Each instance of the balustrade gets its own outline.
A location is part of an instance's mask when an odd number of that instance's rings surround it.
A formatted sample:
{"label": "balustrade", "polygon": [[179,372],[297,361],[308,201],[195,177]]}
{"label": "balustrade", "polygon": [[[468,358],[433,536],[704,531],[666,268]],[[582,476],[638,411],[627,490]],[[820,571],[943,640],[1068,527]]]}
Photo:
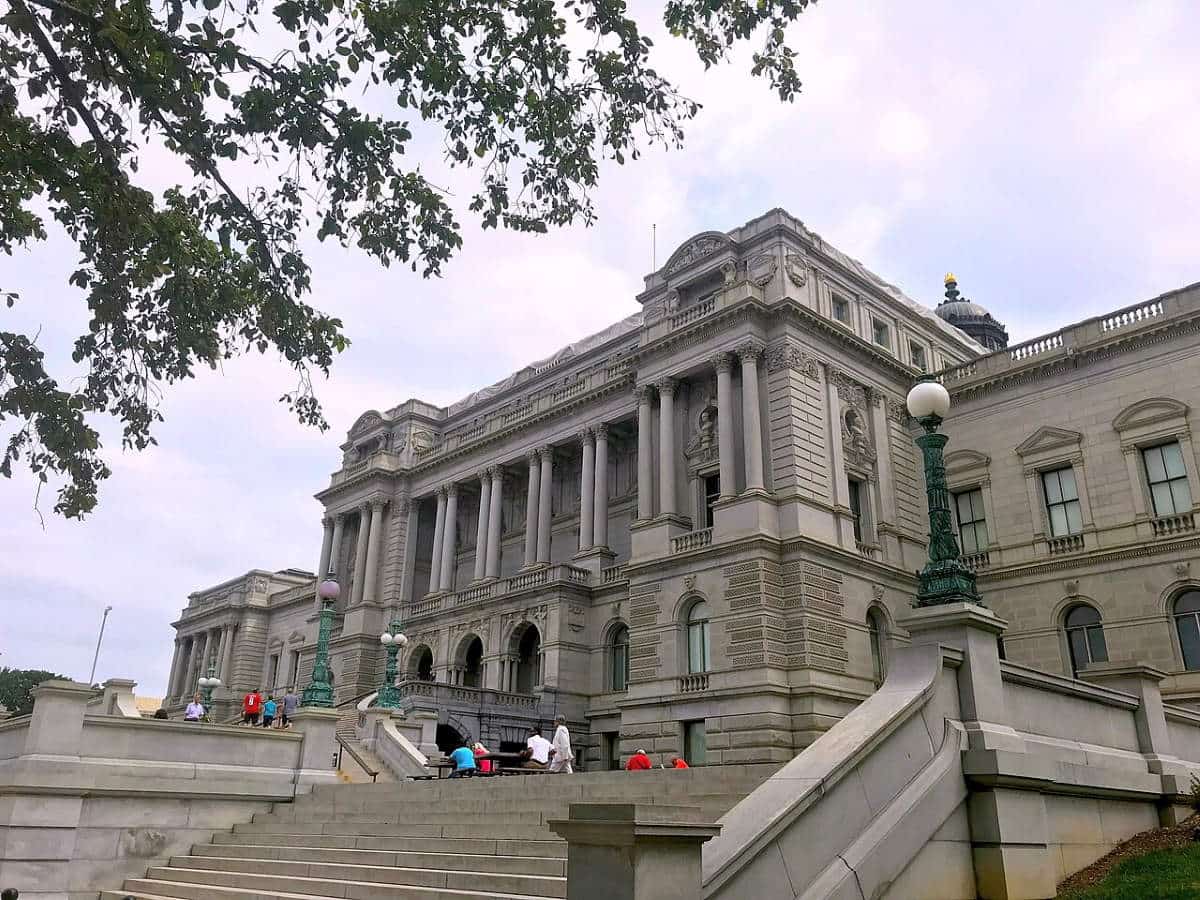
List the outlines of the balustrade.
{"label": "balustrade", "polygon": [[966,554],[961,557],[962,561],[967,567],[973,571],[977,571],[986,568],[990,565],[990,560],[988,551],[981,551],[973,554]]}
{"label": "balustrade", "polygon": [[696,673],[679,676],[679,693],[688,693],[708,690],[709,686],[709,673]]}
{"label": "balustrade", "polygon": [[1084,549],[1084,537],[1080,534],[1049,538],[1047,542],[1049,551],[1053,555],[1076,552],[1080,551]]}
{"label": "balustrade", "polygon": [[1020,361],[1044,353],[1059,349],[1064,345],[1063,333],[1059,332],[1046,336],[1037,338],[1014,347],[1009,348],[1009,356],[1014,361]]}
{"label": "balustrade", "polygon": [[1117,311],[1101,318],[1100,323],[1102,332],[1107,332],[1130,326],[1155,317],[1162,315],[1164,311],[1163,304],[1159,299],[1146,303],[1140,304]]}
{"label": "balustrade", "polygon": [[601,569],[601,579],[603,584],[609,584],[625,580],[625,564],[616,565],[605,567]]}
{"label": "balustrade", "polygon": [[671,328],[676,329],[706,316],[713,312],[715,308],[715,298],[709,298],[672,314],[670,318]]}
{"label": "balustrade", "polygon": [[1195,521],[1192,513],[1185,513],[1181,514],[1159,517],[1151,520],[1152,531],[1155,537],[1167,537],[1189,532],[1195,531]]}
{"label": "balustrade", "polygon": [[712,528],[697,530],[679,536],[672,539],[672,553],[680,553],[707,547],[712,544]]}

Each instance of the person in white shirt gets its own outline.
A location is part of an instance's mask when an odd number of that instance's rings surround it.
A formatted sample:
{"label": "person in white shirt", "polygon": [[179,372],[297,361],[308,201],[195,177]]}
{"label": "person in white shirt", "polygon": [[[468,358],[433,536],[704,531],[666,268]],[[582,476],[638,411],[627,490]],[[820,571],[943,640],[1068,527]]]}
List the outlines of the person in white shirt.
{"label": "person in white shirt", "polygon": [[549,765],[549,772],[569,774],[573,773],[572,763],[574,758],[570,742],[569,732],[566,726],[566,717],[559,714],[556,718],[556,730],[551,744],[553,755]]}
{"label": "person in white shirt", "polygon": [[188,704],[185,713],[185,721],[197,722],[204,717],[206,711],[201,702],[201,695],[197,692],[193,698],[192,702]]}
{"label": "person in white shirt", "polygon": [[542,736],[540,728],[534,728],[527,741],[526,758],[523,764],[525,768],[545,769],[549,761],[552,744]]}

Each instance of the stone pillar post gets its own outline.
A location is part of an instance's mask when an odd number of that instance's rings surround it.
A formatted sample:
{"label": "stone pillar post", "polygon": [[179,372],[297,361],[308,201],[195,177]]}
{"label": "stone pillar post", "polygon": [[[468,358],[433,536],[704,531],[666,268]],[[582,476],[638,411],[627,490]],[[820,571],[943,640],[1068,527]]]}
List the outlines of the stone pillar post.
{"label": "stone pillar post", "polygon": [[233,691],[232,665],[233,649],[235,637],[235,624],[229,624],[224,627],[225,636],[223,640],[223,657],[220,665],[219,674],[224,686],[227,690]]}
{"label": "stone pillar post", "polygon": [[674,379],[664,378],[657,385],[660,401],[660,430],[659,453],[660,493],[660,515],[672,515],[676,513],[675,440],[674,393],[677,385]]}
{"label": "stone pillar post", "polygon": [[370,525],[369,504],[365,503],[358,508],[359,526],[356,544],[352,594],[347,606],[356,606],[361,603],[364,595],[366,565],[370,534]]}
{"label": "stone pillar post", "polygon": [[595,479],[594,504],[593,547],[604,549],[608,547],[608,455],[607,424],[601,423],[594,428],[595,452]]}
{"label": "stone pillar post", "polygon": [[552,481],[553,477],[553,448],[548,446],[539,449],[540,465],[540,492],[538,509],[537,562],[541,564],[549,564],[551,556]]}
{"label": "stone pillar post", "polygon": [[182,638],[185,648],[181,662],[179,678],[175,688],[175,697],[187,697],[187,687],[191,682],[194,663],[195,642],[191,636]]}
{"label": "stone pillar post", "polygon": [[[326,571],[318,573],[318,584],[332,571],[340,577],[344,574],[341,570],[341,549],[344,535],[345,513],[339,513],[334,516],[334,527],[330,554]],[[321,604],[318,596],[318,606]]]}
{"label": "stone pillar post", "polygon": [[457,564],[457,551],[456,547],[457,533],[457,502],[458,496],[456,484],[451,483],[447,488],[445,519],[443,530],[444,537],[441,558],[441,571],[440,586],[442,591],[449,591],[454,589],[454,577]]}
{"label": "stone pillar post", "polygon": [[434,536],[431,560],[429,593],[438,593],[441,589],[441,562],[447,500],[444,487],[438,487],[436,494],[436,511]]}
{"label": "stone pillar post", "polygon": [[336,728],[340,713],[337,709],[314,707],[301,707],[291,719],[294,729],[303,735],[295,782],[297,794],[310,792],[314,784],[337,783],[337,774],[333,764],[336,750]]}
{"label": "stone pillar post", "polygon": [[[334,521],[332,517],[326,516],[322,518],[323,530],[323,537],[318,568],[316,573],[318,587],[329,570],[331,557],[333,550],[334,528]],[[317,597],[319,603],[319,594]]]}
{"label": "stone pillar post", "polygon": [[382,530],[383,511],[385,503],[384,499],[376,498],[370,502],[371,514],[369,540],[365,564],[365,573],[361,598],[362,602],[371,603],[378,602],[377,589],[379,566],[380,549],[382,541]]}
{"label": "stone pillar post", "polygon": [[201,632],[194,637],[194,670],[185,689],[185,695],[189,698],[198,688],[197,682],[199,678],[206,673],[208,649],[208,639],[207,632]]}
{"label": "stone pillar post", "polygon": [[724,499],[736,496],[735,450],[733,420],[733,414],[732,359],[729,353],[719,353],[711,361],[717,375],[718,438],[720,497]]}
{"label": "stone pillar post", "polygon": [[764,490],[762,429],[760,416],[758,370],[757,363],[762,351],[760,345],[750,344],[739,348],[738,353],[741,363],[745,465],[746,469],[746,492]]}
{"label": "stone pillar post", "polygon": [[479,473],[480,491],[474,566],[474,581],[482,581],[486,574],[486,565],[489,546],[489,525],[490,502],[492,483],[489,471],[485,470]]}
{"label": "stone pillar post", "polygon": [[720,825],[667,821],[651,807],[630,804],[571,803],[567,820],[549,820],[549,828],[568,841],[567,900],[671,900],[702,895],[702,844],[720,833]]}
{"label": "stone pillar post", "polygon": [[167,685],[167,698],[176,696],[176,687],[178,679],[178,670],[180,661],[181,649],[181,639],[177,638],[174,643],[174,649]]}
{"label": "stone pillar post", "polygon": [[578,548],[581,552],[590,550],[594,544],[595,488],[595,446],[593,434],[590,429],[584,429],[580,435],[582,449],[581,494],[579,544]]}
{"label": "stone pillar post", "polygon": [[540,479],[540,467],[538,451],[530,451],[527,457],[528,461],[528,476],[525,530],[524,563],[526,567],[534,565],[537,559],[537,546]]}
{"label": "stone pillar post", "polygon": [[653,518],[653,497],[652,493],[653,467],[651,444],[652,413],[651,402],[651,389],[647,384],[637,388],[638,412],[638,521],[647,521]]}
{"label": "stone pillar post", "polygon": [[489,578],[499,577],[502,533],[503,471],[499,465],[488,470],[491,480],[491,487],[488,520],[488,537],[485,575]]}

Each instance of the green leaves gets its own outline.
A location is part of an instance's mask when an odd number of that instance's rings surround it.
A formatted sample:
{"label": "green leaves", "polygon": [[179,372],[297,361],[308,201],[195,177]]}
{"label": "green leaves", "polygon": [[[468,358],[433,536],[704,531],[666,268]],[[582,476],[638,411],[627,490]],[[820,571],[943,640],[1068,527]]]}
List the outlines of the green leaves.
{"label": "green leaves", "polygon": [[[30,336],[0,331],[0,474],[8,476],[19,461],[43,481],[59,484],[56,512],[77,518],[95,507],[99,483],[108,475],[93,418],[108,415],[121,423],[126,448],[150,446],[162,388],[242,353],[273,351],[297,373],[298,388],[281,398],[304,424],[326,427],[311,384],[348,345],[342,322],[307,305],[311,276],[300,245],[310,235],[359,248],[386,266],[398,261],[427,276],[437,275],[461,244],[459,224],[445,194],[406,158],[416,121],[443,141],[447,166],[478,167],[479,187],[464,203],[483,225],[534,232],[595,217],[590,197],[603,159],[632,160],[645,143],[676,146],[698,108],[650,66],[651,44],[619,0],[393,0],[379,4],[339,0],[285,0],[271,7],[214,0],[10,1],[0,32],[0,252],[47,237],[41,215],[50,215],[76,244],[77,257],[62,275],[88,306],[89,322],[72,351],[85,376],[64,389]],[[691,42],[706,66],[721,62],[735,43],[764,32],[752,65],[788,100],[800,86],[784,33],[808,0],[667,0],[663,16],[670,31]],[[143,145],[164,148],[187,167],[184,183],[156,195],[138,186],[136,150]],[[249,189],[234,188],[227,168],[235,161],[258,177]],[[266,24],[281,27],[289,43],[281,49],[257,35]],[[566,16],[591,39],[569,41]],[[366,89],[377,115],[353,105]]]}

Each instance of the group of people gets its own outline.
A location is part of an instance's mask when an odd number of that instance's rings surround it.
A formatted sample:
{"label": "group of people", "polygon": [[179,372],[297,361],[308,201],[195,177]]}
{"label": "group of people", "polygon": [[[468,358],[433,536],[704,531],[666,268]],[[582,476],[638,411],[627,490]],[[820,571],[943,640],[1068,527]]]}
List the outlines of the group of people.
{"label": "group of people", "polygon": [[[289,728],[291,720],[299,706],[300,699],[293,689],[289,688],[284,696],[277,701],[273,694],[268,694],[264,701],[261,689],[252,690],[244,696],[242,706],[243,724],[268,728]],[[198,722],[206,720],[208,712],[202,701],[201,693],[196,693],[185,709],[184,722]],[[165,710],[159,710],[155,715],[159,718],[166,718]]]}
{"label": "group of people", "polygon": [[[628,760],[625,767],[627,771],[649,770],[655,767],[652,761],[644,749],[640,748]],[[677,769],[686,769],[691,768],[682,757],[675,756],[670,759],[670,768]],[[659,768],[668,768],[664,764]]]}
{"label": "group of people", "polygon": [[[552,741],[545,739],[539,727],[534,727],[527,739],[525,748],[520,754],[520,768],[534,770],[543,770],[553,773],[572,774],[574,757],[565,716],[560,715],[555,718],[556,726]],[[454,766],[450,778],[481,774],[493,774],[494,768],[489,752],[480,740],[473,743],[465,738],[459,747],[450,753],[449,757]]]}

